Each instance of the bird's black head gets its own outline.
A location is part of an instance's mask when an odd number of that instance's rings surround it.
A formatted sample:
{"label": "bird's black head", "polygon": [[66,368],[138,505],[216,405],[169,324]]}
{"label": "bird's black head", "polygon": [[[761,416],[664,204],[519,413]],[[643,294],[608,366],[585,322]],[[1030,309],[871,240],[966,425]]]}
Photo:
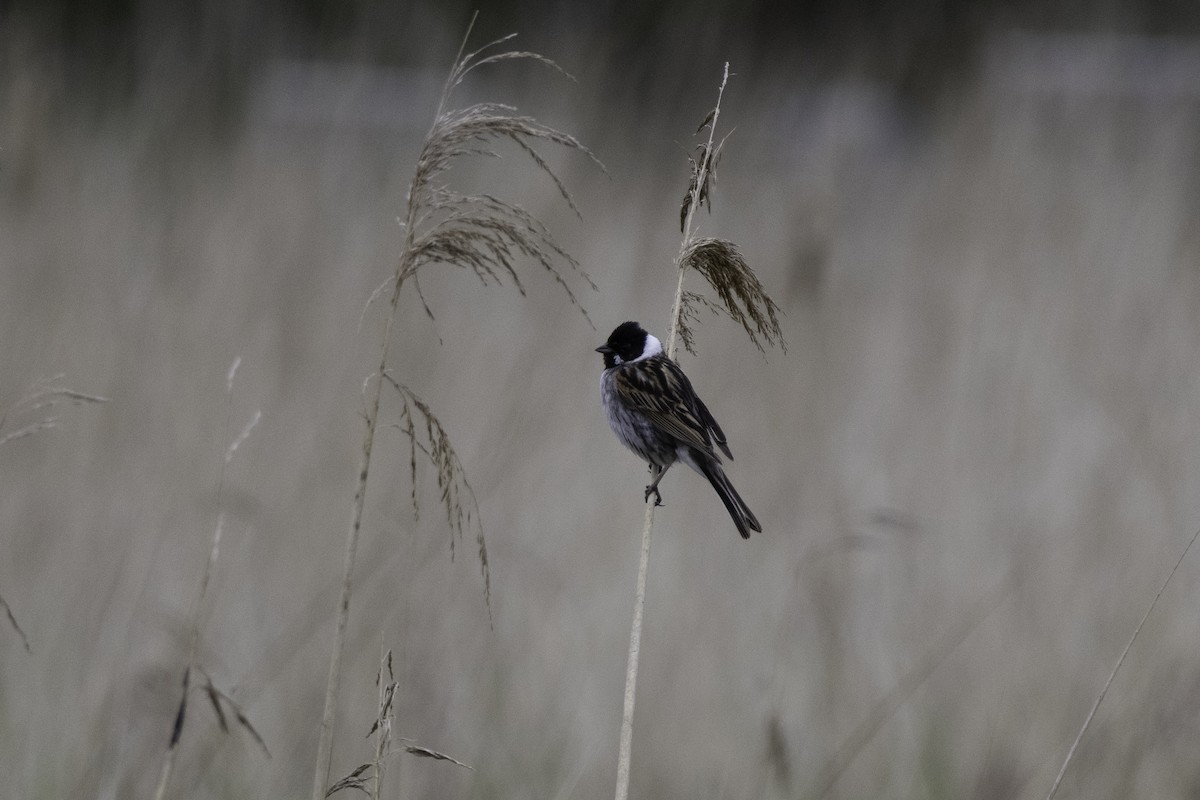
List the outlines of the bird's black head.
{"label": "bird's black head", "polygon": [[643,329],[637,322],[628,321],[617,327],[608,338],[607,342],[595,350],[603,355],[605,368],[609,369],[615,366],[662,353],[661,344],[658,339]]}

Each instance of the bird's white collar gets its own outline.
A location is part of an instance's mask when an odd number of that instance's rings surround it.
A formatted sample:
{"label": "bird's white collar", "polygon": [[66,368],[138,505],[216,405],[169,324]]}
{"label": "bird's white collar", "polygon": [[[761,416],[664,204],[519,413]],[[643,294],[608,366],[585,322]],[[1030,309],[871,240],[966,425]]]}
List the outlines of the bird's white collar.
{"label": "bird's white collar", "polygon": [[632,361],[640,361],[663,353],[663,349],[660,340],[651,334],[647,334],[646,340],[642,354]]}

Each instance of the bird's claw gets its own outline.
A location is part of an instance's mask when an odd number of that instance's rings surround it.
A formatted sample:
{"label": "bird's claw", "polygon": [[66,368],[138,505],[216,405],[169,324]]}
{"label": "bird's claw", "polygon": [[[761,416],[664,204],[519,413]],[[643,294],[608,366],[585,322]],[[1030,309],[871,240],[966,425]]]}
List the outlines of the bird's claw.
{"label": "bird's claw", "polygon": [[644,502],[648,502],[651,495],[655,495],[655,506],[660,507],[664,505],[662,501],[661,493],[659,491],[656,486],[647,486],[645,489],[644,498]]}

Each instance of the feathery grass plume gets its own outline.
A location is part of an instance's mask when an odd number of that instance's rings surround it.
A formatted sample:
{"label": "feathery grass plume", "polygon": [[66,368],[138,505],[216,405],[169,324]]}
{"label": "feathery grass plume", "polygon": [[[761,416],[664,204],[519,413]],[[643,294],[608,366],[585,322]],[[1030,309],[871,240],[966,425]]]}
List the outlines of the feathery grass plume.
{"label": "feathery grass plume", "polygon": [[[601,162],[576,138],[518,113],[513,106],[485,101],[460,109],[445,110],[453,91],[472,70],[484,65],[510,59],[531,59],[569,75],[549,59],[529,51],[509,51],[486,56],[482,53],[515,37],[513,33],[462,57],[462,49],[448,78],[433,125],[421,149],[410,188],[405,244],[394,278],[394,294],[408,278],[413,278],[419,294],[419,269],[429,264],[440,263],[472,271],[485,285],[509,279],[523,296],[525,290],[516,266],[520,260],[530,259],[548,272],[574,305],[587,316],[557,263],[564,263],[594,291],[595,285],[572,256],[563,249],[540,221],[520,206],[489,194],[466,195],[437,182],[456,160],[466,156],[500,157],[496,145],[508,141],[524,153],[550,178],[562,198],[578,217],[580,212],[562,181],[532,145],[540,141],[580,151],[603,170]],[[420,298],[427,316],[435,315],[421,294]]]}
{"label": "feathery grass plume", "polygon": [[[427,404],[409,388],[385,373],[384,379],[396,390],[401,402],[400,423],[395,425],[410,441],[410,478],[412,482],[411,503],[415,514],[419,516],[419,501],[415,486],[416,475],[417,451],[421,452],[434,467],[441,500],[446,512],[452,555],[465,525],[470,528],[478,516],[478,504],[459,459],[446,432]],[[422,418],[423,424],[417,425],[413,411]],[[418,427],[424,431],[424,441],[418,432]],[[483,547],[481,531],[479,544]],[[484,576],[486,581],[488,577],[485,567]]]}
{"label": "feathery grass plume", "polygon": [[[680,210],[683,238],[676,258],[677,284],[668,337],[667,354],[674,359],[679,341],[694,355],[694,330],[691,324],[698,321],[700,309],[728,316],[740,324],[760,352],[765,352],[764,343],[779,347],[786,354],[786,345],[778,319],[781,312],[741,253],[735,242],[709,237],[697,237],[694,232],[695,211],[705,204],[711,212],[712,192],[716,182],[715,170],[731,131],[715,142],[716,128],[720,113],[720,105],[729,75],[726,62],[716,105],[705,117],[695,133],[701,134],[707,131],[707,139],[696,146],[698,157],[690,157],[689,186]],[[684,280],[689,269],[699,272],[716,292],[718,303],[700,293],[684,290]]]}
{"label": "feathery grass plume", "polygon": [[[729,76],[729,66],[726,62],[716,104],[697,129],[698,134],[707,130],[707,139],[697,147],[699,157],[689,157],[691,171],[688,190],[681,207],[681,226],[683,237],[675,262],[677,281],[666,348],[667,357],[674,359],[680,339],[692,353],[694,338],[689,322],[694,321],[699,308],[704,307],[714,311],[724,311],[741,324],[757,348],[763,351],[762,341],[784,347],[778,320],[779,310],[733,243],[720,240],[695,238],[693,227],[695,211],[703,204],[711,205],[711,194],[715,181],[714,170],[729,134],[715,142],[722,100]],[[652,494],[647,494],[628,655],[618,756],[615,800],[627,800],[632,756],[632,728],[649,562],[655,505]],[[722,306],[697,293],[684,291],[684,280],[690,268],[700,272],[717,293]]]}
{"label": "feathery grass plume", "polygon": [[1075,738],[1072,743],[1047,796],[1047,800],[1053,800],[1081,741],[1092,722],[1098,709],[1145,623],[1153,611],[1162,595],[1190,550],[1200,536],[1200,528],[1192,536],[1166,577],[1133,631],[1130,638],[1115,663],[1108,677],[1096,698]]}
{"label": "feathery grass plume", "polygon": [[[529,261],[546,271],[591,324],[567,277],[573,277],[594,290],[591,279],[533,215],[516,204],[490,194],[463,194],[441,182],[451,164],[466,156],[499,157],[500,145],[514,146],[551,180],[559,194],[577,216],[579,211],[562,181],[533,145],[543,143],[581,152],[603,169],[596,157],[574,137],[520,114],[511,106],[486,101],[455,110],[449,107],[454,89],[475,69],[507,60],[532,60],[563,72],[553,61],[529,51],[490,52],[513,37],[506,36],[464,55],[474,21],[473,17],[445,83],[432,126],[421,147],[410,186],[403,223],[404,240],[390,284],[390,300],[384,323],[378,371],[366,381],[365,430],[344,555],[342,581],[315,764],[312,799],[321,800],[326,794],[330,769],[339,675],[353,584],[353,573],[384,381],[392,382],[401,397],[401,430],[410,437],[410,469],[415,472],[416,450],[421,448],[435,466],[454,541],[465,524],[470,525],[474,499],[444,430],[430,408],[400,383],[389,378],[389,353],[401,289],[410,282],[428,318],[436,317],[420,287],[420,273],[426,267],[442,265],[466,270],[486,285],[510,282],[524,295],[523,278],[517,267]],[[490,575],[482,529],[476,535],[486,598],[490,598]],[[414,410],[423,418],[427,442],[418,447]]]}
{"label": "feathery grass plume", "polygon": [[[270,753],[265,742],[237,703],[226,693],[218,689],[206,671],[196,661],[200,630],[200,620],[212,575],[216,570],[224,524],[224,511],[220,509],[213,533],[209,554],[202,574],[197,598],[191,614],[187,654],[183,674],[180,700],[173,719],[172,728],[154,796],[155,800],[165,797],[178,753],[178,749],[187,715],[193,672],[198,672],[204,680],[201,689],[206,696],[222,731],[228,734],[230,730],[225,708],[232,712],[239,725],[251,735],[269,759]],[[217,506],[221,508],[224,493],[226,470],[238,448],[245,442],[261,418],[261,411],[256,411],[248,423],[226,448],[219,470],[217,493]],[[226,403],[225,436],[227,441],[232,415],[232,401],[234,380],[241,363],[240,355],[232,363],[226,375]]]}
{"label": "feathery grass plume", "polygon": [[[445,510],[450,534],[450,548],[452,561],[464,528],[474,528],[481,573],[484,583],[484,600],[491,620],[490,591],[490,569],[486,545],[477,500],[460,461],[442,425],[426,403],[409,388],[399,383],[389,375],[384,375],[385,380],[397,391],[401,401],[400,422],[396,427],[408,438],[410,446],[410,461],[411,503],[415,516],[419,518],[419,502],[416,488],[417,452],[421,452],[435,469],[441,502]],[[424,422],[419,426],[414,419],[414,409]],[[424,438],[423,442],[419,430],[423,430]]]}
{"label": "feathery grass plume", "polygon": [[769,295],[734,243],[716,238],[696,238],[686,245],[681,260],[684,269],[692,268],[701,274],[717,294],[720,303],[713,302],[699,293],[684,291],[675,323],[678,334],[685,348],[695,356],[694,332],[690,324],[698,319],[698,309],[704,308],[717,313],[724,313],[741,325],[752,342],[761,352],[765,352],[763,343],[778,346],[786,354],[786,346],[778,320],[779,308]]}

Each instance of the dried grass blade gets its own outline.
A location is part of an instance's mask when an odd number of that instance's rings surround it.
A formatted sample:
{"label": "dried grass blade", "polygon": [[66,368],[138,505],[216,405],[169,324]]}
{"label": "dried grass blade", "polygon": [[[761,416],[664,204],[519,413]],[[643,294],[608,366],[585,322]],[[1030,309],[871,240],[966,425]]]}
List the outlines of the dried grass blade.
{"label": "dried grass blade", "polygon": [[57,428],[57,418],[51,417],[25,426],[10,433],[0,437],[0,446],[19,439],[34,435],[42,431]]}
{"label": "dried grass blade", "polygon": [[[577,82],[573,76],[554,61],[540,54],[529,51],[509,51],[485,57],[475,61],[462,70],[454,84],[455,87],[459,85],[468,73],[480,66],[506,60],[517,59],[525,59],[535,61],[551,68],[573,82]],[[517,34],[513,34],[505,39],[497,40],[493,45],[512,38]]]}
{"label": "dried grass blade", "polygon": [[[235,705],[233,707],[237,721],[251,736],[257,743],[263,751],[265,756],[269,759],[272,757],[264,739],[252,724],[240,708]],[[225,696],[228,701],[228,695]]]}
{"label": "dried grass blade", "polygon": [[28,638],[24,631],[18,623],[14,614],[8,602],[0,595],[0,607],[3,607],[7,618],[11,626],[18,634],[27,653],[32,653]]}
{"label": "dried grass blade", "polygon": [[440,760],[447,761],[474,772],[474,768],[446,754],[418,745],[409,745],[404,748],[406,752],[417,756]]}
{"label": "dried grass blade", "polygon": [[217,717],[220,728],[225,733],[229,733],[229,730],[225,714],[221,706],[220,696],[209,678],[205,684],[204,689]]}
{"label": "dried grass blade", "polygon": [[180,740],[185,720],[188,694],[190,685],[190,674],[191,670],[190,665],[185,669],[182,684],[182,690],[180,702],[173,722],[172,731],[168,748],[170,750],[175,748]]}
{"label": "dried grass blade", "polygon": [[[482,53],[487,50],[516,38],[518,34],[515,32],[503,36],[488,43],[460,58],[457,63],[456,67],[455,74],[459,74],[462,68],[467,67]],[[476,12],[472,20],[471,25],[472,27],[479,12]],[[467,36],[469,36],[470,28],[468,28]]]}
{"label": "dried grass blade", "polygon": [[345,789],[357,789],[361,791],[365,794],[370,794],[366,787],[367,779],[360,776],[372,765],[368,763],[360,766],[348,775],[335,783],[326,791],[324,797],[328,798],[334,794]]}

